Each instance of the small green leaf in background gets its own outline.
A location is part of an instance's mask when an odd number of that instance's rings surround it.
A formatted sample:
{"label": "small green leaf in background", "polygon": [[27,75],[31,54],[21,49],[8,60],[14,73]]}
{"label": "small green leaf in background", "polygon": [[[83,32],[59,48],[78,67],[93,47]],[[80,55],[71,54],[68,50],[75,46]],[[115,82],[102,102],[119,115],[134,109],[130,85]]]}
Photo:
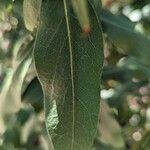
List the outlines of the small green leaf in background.
{"label": "small green leaf in background", "polygon": [[34,78],[27,87],[25,91],[22,96],[22,101],[26,103],[30,103],[34,108],[34,109],[36,112],[40,112],[43,108],[43,95],[42,88],[37,78]]}
{"label": "small green leaf in background", "polygon": [[125,145],[123,138],[123,136],[121,132],[121,128],[117,121],[115,119],[112,114],[112,111],[108,105],[104,100],[101,100],[100,113],[100,124],[99,129],[100,133],[101,137],[100,135],[100,140],[101,142],[111,146],[115,149],[117,150],[118,149],[124,148],[124,143]]}
{"label": "small green leaf in background", "polygon": [[78,19],[83,31],[86,33],[87,31],[87,33],[90,32],[90,26],[89,17],[89,13],[87,7],[87,0],[81,0],[83,1],[79,0],[71,0],[74,11],[78,18]]}
{"label": "small green leaf in background", "polygon": [[134,30],[134,24],[128,20],[122,17],[118,17],[105,10],[102,10],[101,13],[101,19],[104,26],[104,29],[106,33],[108,36],[112,41],[119,49],[118,49],[121,53],[128,54],[138,59],[138,61],[145,65],[149,67],[150,65],[150,60],[149,62],[150,54],[150,39],[143,35],[135,31]]}
{"label": "small green leaf in background", "polygon": [[41,1],[43,0],[24,0],[23,5],[23,15],[26,28],[30,31],[34,31],[35,28],[37,28],[38,22],[38,18],[40,13]]}
{"label": "small green leaf in background", "polygon": [[[97,128],[99,111],[100,91],[100,83],[103,60],[103,41],[101,27],[96,15],[90,3],[88,3],[90,24],[91,26],[91,32],[85,36],[82,35],[82,29],[78,20],[70,6],[70,1],[66,0],[62,1],[58,0],[53,1],[45,0],[42,4],[40,22],[36,38],[34,51],[34,55],[36,70],[44,92],[44,96],[46,120],[46,124],[49,132],[52,137],[53,143],[55,150],[91,150],[92,148],[93,142]],[[100,12],[100,6],[99,8],[99,14]]]}

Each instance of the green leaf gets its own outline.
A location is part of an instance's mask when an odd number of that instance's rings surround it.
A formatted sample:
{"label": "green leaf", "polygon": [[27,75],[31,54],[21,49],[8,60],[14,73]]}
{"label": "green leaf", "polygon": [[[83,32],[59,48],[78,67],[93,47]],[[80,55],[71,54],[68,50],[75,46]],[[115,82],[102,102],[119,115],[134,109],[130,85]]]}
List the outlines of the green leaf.
{"label": "green leaf", "polygon": [[123,69],[124,69],[124,72],[126,69],[126,72],[130,72],[130,76],[133,77],[134,75],[134,77],[142,80],[147,79],[150,77],[150,72],[149,67],[144,65],[139,62],[139,59],[133,58],[135,57],[132,57],[124,59],[118,63],[118,66]]}
{"label": "green leaf", "polygon": [[22,101],[26,103],[30,103],[34,108],[36,112],[40,112],[43,108],[43,95],[42,88],[37,78],[34,78],[31,82],[27,87],[25,91],[22,96]]}
{"label": "green leaf", "polygon": [[71,0],[74,11],[78,18],[80,24],[84,32],[90,32],[90,26],[89,17],[89,13],[87,7],[87,0],[81,0],[83,1],[75,0]]}
{"label": "green leaf", "polygon": [[101,142],[106,144],[107,145],[114,147],[114,149],[117,149],[124,148],[125,144],[124,142],[122,133],[121,128],[118,123],[115,119],[112,114],[111,108],[108,105],[104,100],[101,101],[100,112],[100,124],[99,128],[100,136],[100,140]]}
{"label": "green leaf", "polygon": [[99,22],[90,4],[88,4],[91,24],[91,33],[88,35],[82,34],[82,29],[70,6],[70,2],[67,0],[62,1],[58,0],[53,1],[45,0],[42,4],[40,22],[36,38],[34,52],[35,63],[37,74],[42,86],[44,92],[46,123],[49,132],[52,137],[55,150],[91,150],[97,127],[99,109],[100,93],[100,83],[103,60],[103,41],[100,23]]}
{"label": "green leaf", "polygon": [[41,1],[43,0],[24,0],[23,5],[23,12],[24,20],[26,28],[30,31],[35,31],[33,30],[37,27],[38,23],[38,18],[40,13]]}
{"label": "green leaf", "polygon": [[108,36],[112,41],[119,49],[118,50],[123,53],[126,54],[128,54],[135,57],[139,59],[139,61],[145,65],[150,66],[150,60],[149,62],[150,56],[150,51],[149,53],[150,47],[150,39],[149,39],[145,36],[135,31],[134,30],[134,24],[132,23],[128,20],[122,17],[118,17],[108,12],[103,10],[101,13],[101,19],[104,25],[104,28]]}

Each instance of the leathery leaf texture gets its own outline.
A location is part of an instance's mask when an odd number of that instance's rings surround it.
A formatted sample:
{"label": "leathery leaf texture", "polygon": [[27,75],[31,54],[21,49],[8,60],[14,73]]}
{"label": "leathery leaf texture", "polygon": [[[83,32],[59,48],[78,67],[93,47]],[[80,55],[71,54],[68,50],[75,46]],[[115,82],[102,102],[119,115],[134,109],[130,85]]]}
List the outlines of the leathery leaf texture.
{"label": "leathery leaf texture", "polygon": [[69,0],[44,0],[42,3],[39,27],[37,32],[34,50],[35,67],[44,92],[44,98],[46,125],[53,142],[54,150],[91,150],[97,128],[100,96],[100,83],[103,60],[103,41],[100,23],[98,20],[92,4],[88,2],[89,15],[91,26],[91,31],[89,34],[83,33],[78,20],[74,13]]}

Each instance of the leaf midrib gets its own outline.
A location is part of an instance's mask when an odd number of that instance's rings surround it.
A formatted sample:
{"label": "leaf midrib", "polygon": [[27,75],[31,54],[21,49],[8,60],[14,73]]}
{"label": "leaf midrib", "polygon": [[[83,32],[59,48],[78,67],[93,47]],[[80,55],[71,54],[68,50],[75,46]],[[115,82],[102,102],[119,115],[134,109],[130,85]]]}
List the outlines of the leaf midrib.
{"label": "leaf midrib", "polygon": [[63,0],[64,6],[65,15],[66,21],[67,30],[68,38],[69,45],[70,59],[70,67],[71,71],[70,69],[71,77],[72,93],[72,101],[73,103],[72,108],[73,112],[71,113],[73,113],[72,118],[72,137],[71,150],[73,150],[74,138],[74,134],[75,118],[75,93],[74,89],[75,91],[74,82],[74,76],[73,72],[74,74],[73,68],[74,70],[73,65],[73,52],[71,40],[71,35],[68,16],[67,4],[66,0]]}

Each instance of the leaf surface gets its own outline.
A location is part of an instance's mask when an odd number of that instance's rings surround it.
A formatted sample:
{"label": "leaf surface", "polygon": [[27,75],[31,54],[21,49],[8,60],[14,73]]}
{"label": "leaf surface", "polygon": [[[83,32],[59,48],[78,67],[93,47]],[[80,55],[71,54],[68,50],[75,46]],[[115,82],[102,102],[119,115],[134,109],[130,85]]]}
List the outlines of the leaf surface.
{"label": "leaf surface", "polygon": [[45,0],[42,4],[40,22],[36,38],[34,51],[34,55],[36,70],[44,92],[44,96],[46,120],[46,124],[49,132],[52,138],[55,150],[91,150],[97,127],[99,109],[100,93],[100,83],[103,60],[103,41],[100,23],[98,22],[94,11],[90,4],[88,4],[91,24],[91,34],[82,34],[82,30],[76,16],[74,14],[70,5],[70,1],[66,0],[62,1],[58,0],[53,1]]}

